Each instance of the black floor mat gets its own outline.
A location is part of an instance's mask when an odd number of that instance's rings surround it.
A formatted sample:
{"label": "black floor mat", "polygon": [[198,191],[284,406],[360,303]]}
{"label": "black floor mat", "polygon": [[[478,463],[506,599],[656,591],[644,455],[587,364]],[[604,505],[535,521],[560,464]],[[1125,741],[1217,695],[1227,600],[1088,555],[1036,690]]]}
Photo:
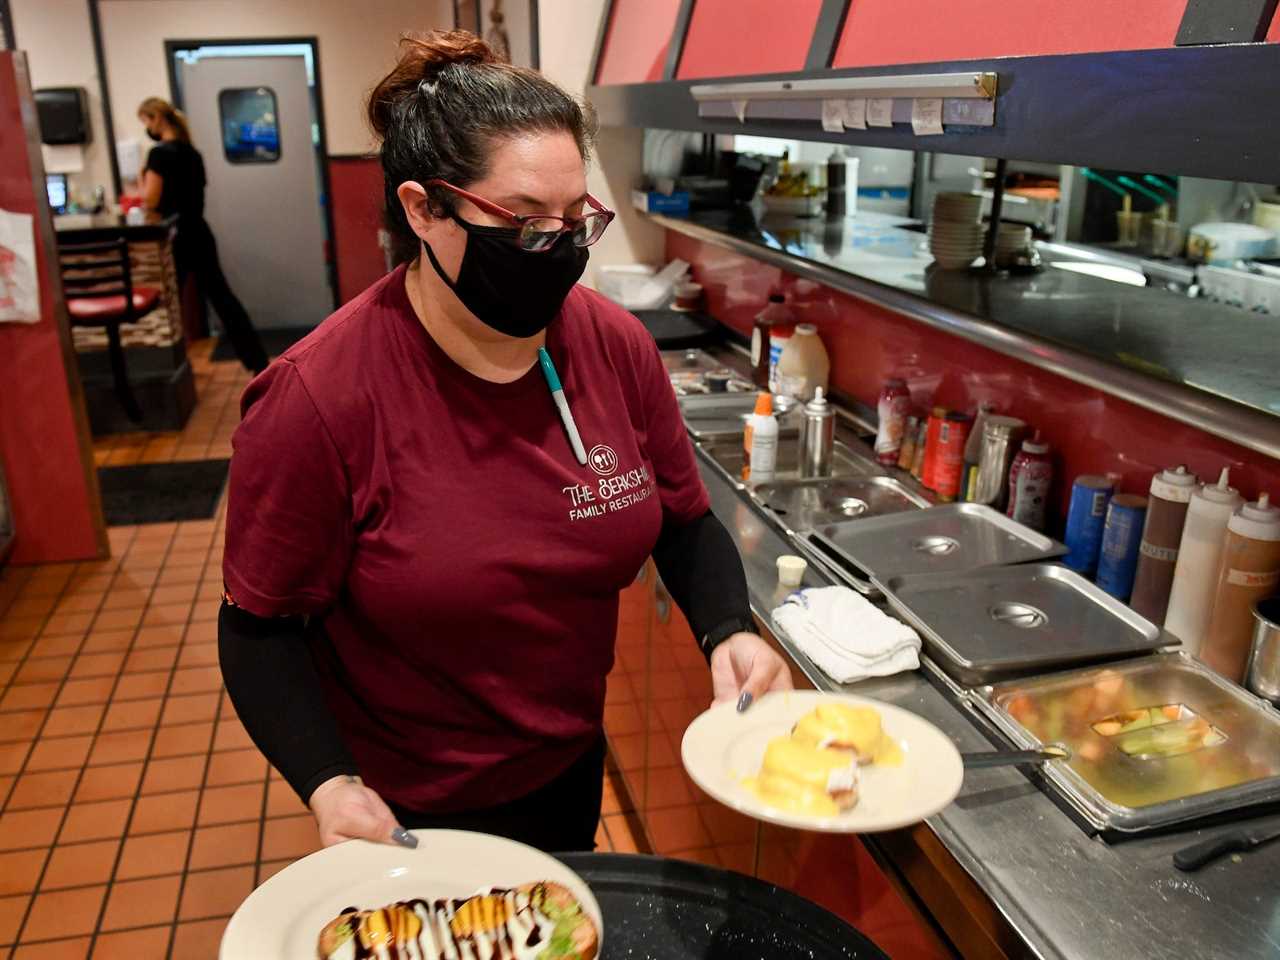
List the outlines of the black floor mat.
{"label": "black floor mat", "polygon": [[213,517],[226,480],[230,461],[223,459],[99,468],[98,473],[104,511],[108,526],[115,526],[208,519]]}
{"label": "black floor mat", "polygon": [[[284,328],[259,330],[259,337],[269,357],[273,358],[281,354],[308,334],[315,328]],[[211,361],[216,362],[236,361],[236,357],[229,340],[225,335],[220,334],[211,355]]]}

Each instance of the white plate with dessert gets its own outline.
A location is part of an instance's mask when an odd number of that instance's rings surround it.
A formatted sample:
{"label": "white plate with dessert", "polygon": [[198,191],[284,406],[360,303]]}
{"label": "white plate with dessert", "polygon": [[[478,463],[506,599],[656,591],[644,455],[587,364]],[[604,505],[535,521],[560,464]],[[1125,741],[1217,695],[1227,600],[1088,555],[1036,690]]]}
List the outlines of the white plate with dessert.
{"label": "white plate with dessert", "polygon": [[219,960],[377,960],[510,957],[519,960],[559,960],[568,957],[590,960],[600,954],[603,927],[599,905],[582,879],[562,863],[536,849],[498,837],[461,831],[419,830],[417,849],[352,840],[314,853],[286,867],[253,892],[231,918],[222,940]]}
{"label": "white plate with dessert", "polygon": [[693,781],[716,800],[756,819],[803,830],[839,833],[868,833],[900,828],[923,820],[948,806],[959,792],[963,778],[962,758],[951,740],[934,725],[907,710],[864,697],[806,690],[767,694],[740,715],[732,702],[716,705],[695,719],[682,738],[682,762]]}

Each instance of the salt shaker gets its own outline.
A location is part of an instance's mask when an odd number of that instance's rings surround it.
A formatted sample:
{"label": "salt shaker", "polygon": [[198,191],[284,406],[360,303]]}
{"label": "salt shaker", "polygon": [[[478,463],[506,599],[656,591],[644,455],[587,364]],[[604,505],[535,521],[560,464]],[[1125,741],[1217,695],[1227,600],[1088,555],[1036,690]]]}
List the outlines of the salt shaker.
{"label": "salt shaker", "polygon": [[824,395],[824,389],[820,386],[815,389],[815,397],[804,406],[800,432],[800,474],[801,478],[826,477],[831,475],[834,440],[834,412]]}

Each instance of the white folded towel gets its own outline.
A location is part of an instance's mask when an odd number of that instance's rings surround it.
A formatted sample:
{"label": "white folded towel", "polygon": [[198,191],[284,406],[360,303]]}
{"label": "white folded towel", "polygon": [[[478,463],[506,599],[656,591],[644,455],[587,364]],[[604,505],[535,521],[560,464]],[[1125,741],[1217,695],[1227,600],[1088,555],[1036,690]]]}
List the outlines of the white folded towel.
{"label": "white folded towel", "polygon": [[886,676],[919,667],[920,637],[911,627],[886,614],[865,598],[846,586],[808,588],[794,593],[772,613],[774,625],[836,682],[847,683],[869,677]]}

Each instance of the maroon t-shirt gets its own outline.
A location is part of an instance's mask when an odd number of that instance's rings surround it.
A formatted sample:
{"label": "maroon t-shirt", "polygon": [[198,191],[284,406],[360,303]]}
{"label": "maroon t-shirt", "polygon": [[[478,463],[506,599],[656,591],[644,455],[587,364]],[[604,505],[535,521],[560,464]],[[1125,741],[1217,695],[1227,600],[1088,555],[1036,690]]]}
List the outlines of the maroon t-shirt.
{"label": "maroon t-shirt", "polygon": [[233,602],[259,616],[306,614],[321,618],[327,639],[313,645],[327,699],[366,782],[391,802],[427,813],[487,807],[522,796],[561,773],[600,732],[606,676],[612,666],[619,591],[631,582],[655,544],[663,522],[690,523],[709,506],[666,372],[653,340],[633,316],[587,288],[575,287],[546,339],[589,456],[589,466],[577,463],[542,373],[536,366],[516,382],[495,385],[455,365],[426,332],[409,303],[400,268],[333,315],[253,382],[243,398],[244,419],[234,437],[224,573]]}

